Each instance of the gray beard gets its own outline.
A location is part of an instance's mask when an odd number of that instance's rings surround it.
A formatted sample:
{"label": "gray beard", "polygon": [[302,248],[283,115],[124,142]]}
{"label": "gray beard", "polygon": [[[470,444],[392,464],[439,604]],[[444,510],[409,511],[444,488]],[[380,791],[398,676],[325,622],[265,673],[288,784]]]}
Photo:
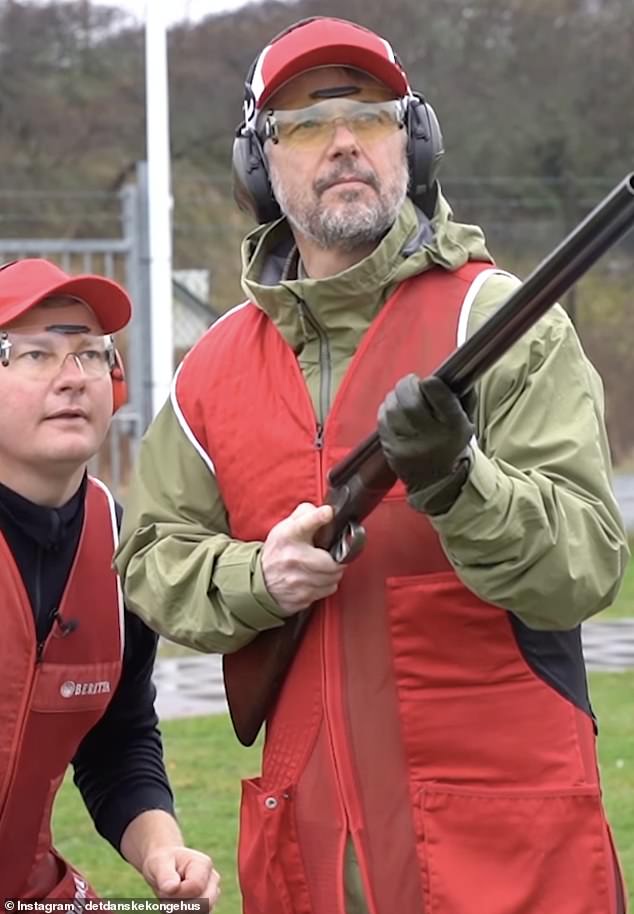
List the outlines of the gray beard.
{"label": "gray beard", "polygon": [[319,197],[312,205],[296,204],[286,192],[275,170],[271,169],[271,182],[274,194],[282,212],[294,228],[323,249],[336,249],[346,252],[354,251],[358,247],[378,242],[393,225],[407,195],[408,177],[407,167],[405,162],[399,179],[395,179],[383,194],[379,192],[372,203],[359,202],[360,192],[356,190],[341,193],[339,197],[349,204],[346,208],[322,207]]}

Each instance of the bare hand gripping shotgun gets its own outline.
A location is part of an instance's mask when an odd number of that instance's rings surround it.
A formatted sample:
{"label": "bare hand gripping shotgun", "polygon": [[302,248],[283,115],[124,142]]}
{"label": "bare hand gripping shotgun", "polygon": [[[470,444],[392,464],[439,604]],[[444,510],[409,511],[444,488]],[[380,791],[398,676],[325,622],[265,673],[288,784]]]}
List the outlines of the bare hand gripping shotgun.
{"label": "bare hand gripping shotgun", "polygon": [[[621,181],[613,190],[530,275],[509,297],[503,305],[462,345],[451,354],[434,372],[459,396],[463,396],[550,307],[557,302],[592,265],[634,225],[634,176],[633,172]],[[250,644],[223,658],[224,681],[231,718],[238,739],[245,747],[253,744],[263,723],[271,712],[311,615],[310,607],[290,618],[280,627],[263,631]],[[397,479],[383,456],[379,438],[375,431],[328,472],[329,490],[325,501],[334,507],[334,519],[319,531],[314,544],[325,549],[340,563],[349,562],[362,549],[366,534],[360,522],[378,505]]]}

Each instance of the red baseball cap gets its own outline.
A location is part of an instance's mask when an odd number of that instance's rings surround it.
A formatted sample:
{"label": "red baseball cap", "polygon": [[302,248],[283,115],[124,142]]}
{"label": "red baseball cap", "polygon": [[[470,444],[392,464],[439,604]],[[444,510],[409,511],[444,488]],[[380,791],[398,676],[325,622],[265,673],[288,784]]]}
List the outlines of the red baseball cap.
{"label": "red baseball cap", "polygon": [[256,110],[261,110],[272,95],[291,79],[310,69],[327,66],[342,66],[355,68],[364,71],[393,90],[397,98],[411,93],[407,77],[394,52],[388,42],[368,29],[346,20],[324,17],[316,17],[300,21],[276,37],[260,54],[252,66],[248,79],[253,95]]}
{"label": "red baseball cap", "polygon": [[104,277],[90,274],[71,276],[52,263],[44,259],[22,259],[0,266],[0,326],[6,325],[41,302],[45,298],[58,295],[68,295],[81,299],[91,308],[105,333],[114,333],[127,325],[131,315],[131,302],[125,290],[117,283]]}

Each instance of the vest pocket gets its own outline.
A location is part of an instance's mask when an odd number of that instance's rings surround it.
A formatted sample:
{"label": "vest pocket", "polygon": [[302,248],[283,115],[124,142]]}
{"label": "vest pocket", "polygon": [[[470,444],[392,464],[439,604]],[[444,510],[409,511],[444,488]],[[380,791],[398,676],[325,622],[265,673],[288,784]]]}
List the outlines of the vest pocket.
{"label": "vest pocket", "polygon": [[538,790],[489,790],[434,785],[421,788],[415,813],[419,856],[421,862],[427,911],[445,914],[596,914],[616,914],[610,869],[612,862],[608,834],[598,791],[593,788]]}
{"label": "vest pocket", "polygon": [[310,914],[311,909],[294,819],[292,788],[274,791],[263,791],[260,777],[242,781],[242,796],[240,814],[240,834],[238,864],[243,901],[243,914]]}

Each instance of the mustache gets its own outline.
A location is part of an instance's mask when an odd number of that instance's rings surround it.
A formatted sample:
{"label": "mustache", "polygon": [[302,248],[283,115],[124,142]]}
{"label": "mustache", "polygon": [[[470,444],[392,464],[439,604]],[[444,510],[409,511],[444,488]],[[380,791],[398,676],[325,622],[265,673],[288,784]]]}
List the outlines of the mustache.
{"label": "mustache", "polygon": [[379,192],[379,183],[374,172],[370,170],[355,168],[351,169],[348,164],[343,164],[317,180],[316,179],[313,186],[316,193],[319,196],[330,187],[338,183],[342,180],[348,180],[352,179],[361,181],[372,187],[375,191]]}

